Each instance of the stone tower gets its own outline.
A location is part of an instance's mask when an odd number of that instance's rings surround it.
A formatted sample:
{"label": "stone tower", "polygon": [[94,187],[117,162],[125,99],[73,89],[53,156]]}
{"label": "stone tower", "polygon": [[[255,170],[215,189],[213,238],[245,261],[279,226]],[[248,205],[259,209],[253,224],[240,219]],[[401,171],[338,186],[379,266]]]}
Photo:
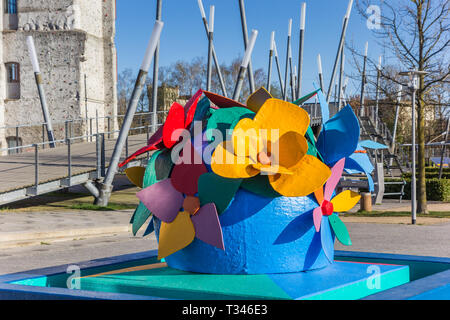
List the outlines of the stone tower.
{"label": "stone tower", "polygon": [[[92,129],[92,133],[105,131],[117,129],[117,104],[116,85],[117,81],[115,37],[115,0],[0,0],[0,149],[16,144],[24,145],[39,142],[42,125],[32,128],[15,128],[3,129],[7,126],[38,124],[44,121],[31,63],[26,43],[26,36],[33,36],[41,71],[45,93],[56,139],[64,139],[64,120],[73,120],[73,133],[78,136],[90,132],[89,123],[86,118],[100,117]],[[106,117],[111,117],[109,122]]]}

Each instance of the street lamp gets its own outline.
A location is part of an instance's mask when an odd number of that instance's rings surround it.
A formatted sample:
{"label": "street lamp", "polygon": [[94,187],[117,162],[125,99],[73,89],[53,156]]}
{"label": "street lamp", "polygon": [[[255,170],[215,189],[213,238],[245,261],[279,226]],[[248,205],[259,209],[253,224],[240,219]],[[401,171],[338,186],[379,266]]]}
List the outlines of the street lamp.
{"label": "street lamp", "polygon": [[419,88],[419,77],[423,75],[427,75],[429,73],[425,71],[409,70],[411,71],[400,72],[399,75],[404,76],[408,76],[410,81],[408,85],[411,91],[412,97],[412,169],[411,192],[411,196],[412,218],[412,225],[416,224],[416,215],[417,211],[416,206],[416,162],[415,158],[416,154],[415,131],[415,114],[416,96],[416,92]]}

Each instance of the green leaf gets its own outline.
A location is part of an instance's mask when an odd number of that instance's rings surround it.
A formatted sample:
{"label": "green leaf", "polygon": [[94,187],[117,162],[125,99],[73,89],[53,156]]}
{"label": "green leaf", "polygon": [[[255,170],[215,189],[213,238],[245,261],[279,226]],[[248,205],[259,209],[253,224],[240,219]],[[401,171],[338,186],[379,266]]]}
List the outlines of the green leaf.
{"label": "green leaf", "polygon": [[241,184],[243,179],[231,179],[222,177],[212,172],[208,172],[200,176],[198,183],[198,194],[200,201],[200,205],[202,206],[208,203],[214,203],[219,214],[223,213],[225,211],[237,192]]}
{"label": "green leaf", "polygon": [[333,214],[328,217],[331,226],[338,240],[344,245],[348,246],[352,245],[352,243],[347,229],[345,225],[342,221],[336,214]]}
{"label": "green leaf", "polygon": [[232,130],[240,120],[245,118],[249,118],[254,119],[255,113],[245,108],[239,107],[233,107],[229,108],[217,109],[212,115],[208,122],[206,130],[206,137],[208,141],[212,141],[213,137],[212,130],[215,129],[220,131],[224,140],[228,139],[227,138],[227,130]]}
{"label": "green leaf", "polygon": [[308,100],[316,95],[320,89],[316,90],[295,101],[291,103],[298,105],[301,105]]}
{"label": "green leaf", "polygon": [[242,182],[241,187],[246,190],[267,198],[273,198],[280,197],[281,195],[273,189],[269,182],[268,177],[269,176],[263,175],[257,175],[257,176],[250,178],[246,179]]}

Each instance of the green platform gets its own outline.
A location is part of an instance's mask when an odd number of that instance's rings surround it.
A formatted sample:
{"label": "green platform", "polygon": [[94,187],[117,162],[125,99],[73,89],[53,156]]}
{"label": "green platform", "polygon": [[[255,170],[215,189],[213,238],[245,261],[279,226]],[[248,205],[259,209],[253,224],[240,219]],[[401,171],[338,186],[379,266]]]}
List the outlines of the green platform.
{"label": "green platform", "polygon": [[172,269],[161,263],[157,263],[113,271],[81,278],[81,290],[133,294],[171,299],[220,300],[227,299],[231,300],[246,299],[256,300],[265,299],[308,299],[312,300],[329,299],[343,299],[348,300],[359,299],[409,282],[409,267],[396,265],[376,264],[349,262],[337,262],[331,266],[324,269],[308,272],[265,275],[215,275],[190,273]]}

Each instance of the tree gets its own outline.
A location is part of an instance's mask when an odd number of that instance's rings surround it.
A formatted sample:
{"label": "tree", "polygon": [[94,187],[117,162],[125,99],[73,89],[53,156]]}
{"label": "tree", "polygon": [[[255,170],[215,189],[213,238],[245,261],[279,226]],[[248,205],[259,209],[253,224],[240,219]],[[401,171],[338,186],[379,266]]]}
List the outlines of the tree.
{"label": "tree", "polygon": [[[450,0],[383,0],[379,6],[380,10],[379,23],[372,30],[378,39],[380,44],[385,46],[392,55],[393,64],[397,65],[399,71],[409,70],[413,69],[430,72],[427,76],[421,76],[417,93],[416,105],[417,113],[418,157],[418,213],[428,213],[426,195],[425,164],[425,111],[433,102],[432,94],[434,89],[448,82],[448,77],[450,73],[449,55],[450,41],[450,23],[449,19],[450,7]],[[373,20],[373,11],[367,9],[371,7],[370,0],[359,0],[356,5],[360,13],[365,19]],[[397,84],[405,81],[394,74],[382,71],[382,77]]]}

